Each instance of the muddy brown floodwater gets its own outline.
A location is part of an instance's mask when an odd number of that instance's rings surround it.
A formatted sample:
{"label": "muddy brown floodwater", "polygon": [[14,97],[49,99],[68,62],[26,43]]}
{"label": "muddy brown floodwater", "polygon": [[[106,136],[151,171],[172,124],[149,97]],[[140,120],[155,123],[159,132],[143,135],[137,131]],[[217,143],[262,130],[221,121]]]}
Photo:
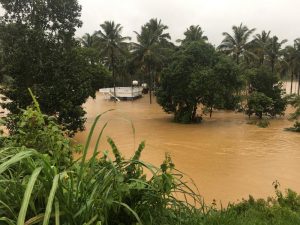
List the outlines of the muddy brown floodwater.
{"label": "muddy brown floodwater", "polygon": [[[117,109],[115,111],[105,114],[95,129],[99,132],[104,123],[110,121],[103,137],[109,136],[113,138],[123,155],[130,158],[140,141],[146,140],[146,147],[142,155],[143,160],[159,166],[163,160],[166,152],[170,153],[177,168],[183,171],[193,179],[206,202],[210,202],[215,199],[224,203],[240,200],[251,194],[256,198],[269,196],[275,193],[271,182],[278,180],[283,190],[288,187],[300,193],[300,134],[283,131],[284,128],[293,125],[285,118],[273,119],[269,128],[260,128],[254,125],[248,125],[246,116],[240,113],[220,111],[214,113],[212,119],[204,118],[203,123],[187,125],[172,123],[172,116],[165,113],[155,102],[150,106],[148,95],[135,101],[114,102],[105,100],[98,92],[96,99],[89,99],[84,106],[87,112],[86,131],[76,135],[76,140],[81,143],[85,142],[90,127],[96,115],[109,109]],[[109,149],[104,137],[100,146],[100,150]],[[129,120],[133,122],[135,129],[135,136],[133,132]],[[94,136],[92,145],[94,145],[96,137]]]}

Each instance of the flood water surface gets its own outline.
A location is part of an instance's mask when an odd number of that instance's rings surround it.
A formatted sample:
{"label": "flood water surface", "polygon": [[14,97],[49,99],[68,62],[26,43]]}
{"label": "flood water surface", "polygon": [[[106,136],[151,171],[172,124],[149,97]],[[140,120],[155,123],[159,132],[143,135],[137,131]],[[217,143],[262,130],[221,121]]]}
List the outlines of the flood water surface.
{"label": "flood water surface", "polygon": [[[282,189],[289,187],[294,190],[300,192],[300,134],[284,131],[283,129],[292,125],[286,118],[273,119],[269,128],[260,128],[254,125],[247,124],[248,118],[240,113],[220,111],[214,113],[211,119],[205,117],[201,124],[177,124],[172,121],[172,116],[165,113],[157,103],[149,104],[148,95],[134,101],[117,102],[107,101],[98,93],[96,99],[89,99],[84,106],[87,112],[87,118],[86,131],[77,134],[75,138],[79,143],[84,143],[92,123],[97,115],[112,108],[117,110],[105,114],[101,119],[96,129],[99,133],[102,126],[109,121],[101,142],[100,150],[109,149],[106,139],[107,135],[114,139],[121,152],[128,158],[133,154],[140,141],[146,140],[146,147],[142,155],[142,160],[159,166],[163,160],[166,152],[170,154],[178,170],[183,171],[194,180],[202,196],[209,202],[215,199],[224,203],[240,200],[250,194],[257,198],[270,196],[274,194],[273,181],[278,180]],[[95,136],[91,145],[95,145]],[[131,120],[135,129],[133,133]]]}

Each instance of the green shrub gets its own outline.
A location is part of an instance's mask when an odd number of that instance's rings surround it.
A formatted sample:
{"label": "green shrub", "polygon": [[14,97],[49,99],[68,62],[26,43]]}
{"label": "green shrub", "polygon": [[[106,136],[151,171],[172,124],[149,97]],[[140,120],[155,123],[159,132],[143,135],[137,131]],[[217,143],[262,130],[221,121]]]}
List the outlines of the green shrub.
{"label": "green shrub", "polygon": [[270,124],[269,120],[264,118],[262,119],[257,122],[257,126],[262,127],[260,128],[265,128],[269,126]]}
{"label": "green shrub", "polygon": [[289,96],[289,103],[295,108],[295,112],[294,112],[291,114],[289,119],[292,121],[296,121],[295,122],[293,126],[294,127],[292,127],[285,129],[289,131],[300,132],[300,121],[298,121],[298,120],[300,116],[300,96],[296,96],[295,94]]}
{"label": "green shrub", "polygon": [[82,157],[76,161],[72,161],[72,153],[76,146],[72,146],[70,139],[65,136],[53,119],[41,114],[37,102],[35,105],[23,111],[16,132],[8,137],[2,137],[3,145],[0,150],[0,224],[59,224],[69,225],[96,224],[190,224],[190,216],[197,211],[189,201],[178,200],[175,196],[180,195],[187,199],[200,203],[200,197],[191,190],[182,180],[183,175],[175,169],[170,157],[168,156],[159,168],[140,161],[140,156],[146,143],[141,143],[132,158],[128,160],[124,159],[121,153],[112,139],[107,138],[112,150],[113,158],[106,152],[100,154],[98,150],[98,144],[105,126],[99,133],[97,142],[91,158],[87,161],[87,155],[92,135],[96,135],[95,127],[101,115],[97,117],[92,127],[85,146],[82,150]]}

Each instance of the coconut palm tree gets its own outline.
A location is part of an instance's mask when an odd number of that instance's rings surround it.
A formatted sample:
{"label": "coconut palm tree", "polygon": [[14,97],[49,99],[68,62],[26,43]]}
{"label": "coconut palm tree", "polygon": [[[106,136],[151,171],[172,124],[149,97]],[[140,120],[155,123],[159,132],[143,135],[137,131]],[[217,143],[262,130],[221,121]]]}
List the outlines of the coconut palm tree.
{"label": "coconut palm tree", "polygon": [[160,20],[152,19],[141,28],[141,32],[139,33],[135,31],[137,38],[137,43],[132,43],[132,51],[134,59],[141,67],[147,74],[149,79],[149,91],[150,105],[152,102],[152,91],[153,77],[153,73],[156,73],[158,68],[163,64],[164,60],[167,50],[168,43],[170,39],[169,33],[165,33],[165,31],[168,27],[162,24]]}
{"label": "coconut palm tree", "polygon": [[95,47],[95,45],[97,41],[96,38],[97,40],[97,34],[96,32],[93,34],[85,33],[85,35],[81,36],[83,37],[79,39],[80,42],[82,46],[88,48]]}
{"label": "coconut palm tree", "polygon": [[283,54],[284,58],[283,59],[285,63],[285,67],[288,74],[290,74],[291,78],[290,94],[292,94],[293,88],[293,83],[294,75],[296,71],[296,59],[297,61],[296,54],[296,49],[292,46],[286,46],[284,50],[283,49]]}
{"label": "coconut palm tree", "polygon": [[224,52],[233,56],[237,64],[239,64],[240,56],[245,55],[243,54],[247,51],[246,49],[248,42],[249,39],[251,35],[255,30],[256,29],[251,29],[249,30],[247,26],[246,26],[241,23],[239,26],[234,26],[232,27],[233,33],[233,35],[230,34],[226,32],[223,32],[223,36],[225,36],[225,37],[218,48],[220,50]]}
{"label": "coconut palm tree", "polygon": [[[115,65],[116,59],[120,54],[124,54],[124,49],[128,47],[128,43],[126,41],[132,39],[129,37],[124,37],[121,35],[123,27],[119,24],[117,24],[113,21],[105,21],[104,23],[100,25],[101,29],[97,31],[98,43],[98,47],[99,45],[101,55],[105,56],[107,60],[112,73],[114,89],[114,96],[116,97],[116,86],[115,69]],[[115,102],[117,98],[114,98]]]}
{"label": "coconut palm tree", "polygon": [[284,50],[282,50],[283,57],[280,62],[284,62],[283,67],[283,69],[287,72],[284,74],[289,74],[291,80],[290,91],[291,95],[293,92],[293,88],[294,78],[296,79],[298,78],[298,88],[298,92],[296,87],[295,93],[297,92],[299,95],[300,79],[299,77],[300,73],[300,39],[296,39],[295,41],[294,39],[294,45],[292,46],[286,46]]}
{"label": "coconut palm tree", "polygon": [[294,40],[294,47],[296,51],[295,55],[296,54],[297,69],[298,81],[298,89],[297,93],[299,96],[300,92],[300,38],[298,38]]}
{"label": "coconut palm tree", "polygon": [[264,29],[261,33],[262,34],[256,34],[254,37],[253,43],[254,45],[254,51],[257,56],[258,56],[259,60],[259,65],[263,65],[265,60],[266,54],[266,50],[268,43],[270,39],[270,35],[271,31],[266,32]]}
{"label": "coconut palm tree", "polygon": [[274,37],[270,38],[267,44],[266,49],[266,53],[268,58],[270,62],[272,72],[275,72],[275,65],[278,59],[283,53],[282,49],[282,45],[288,41],[285,39],[281,41],[280,42],[277,36],[272,36]]}
{"label": "coconut palm tree", "polygon": [[204,33],[202,29],[199,25],[193,26],[195,25],[191,25],[184,33],[185,37],[183,40],[177,40],[177,42],[181,42],[181,44],[185,44],[194,41],[199,41],[201,40],[206,41],[208,40],[207,36],[204,36],[203,33]]}

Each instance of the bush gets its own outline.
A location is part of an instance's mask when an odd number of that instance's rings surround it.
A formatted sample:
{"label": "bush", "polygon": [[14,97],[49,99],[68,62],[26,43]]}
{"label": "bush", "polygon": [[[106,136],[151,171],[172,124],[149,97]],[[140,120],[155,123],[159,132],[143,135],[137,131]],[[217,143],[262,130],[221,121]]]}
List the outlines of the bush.
{"label": "bush", "polygon": [[257,126],[262,127],[260,128],[265,128],[269,126],[270,124],[269,120],[264,118],[262,119],[257,122]]}
{"label": "bush", "polygon": [[300,96],[292,95],[290,95],[289,98],[289,103],[295,108],[295,112],[291,114],[289,120],[294,121],[295,121],[293,127],[285,129],[289,131],[300,132],[300,121],[298,121],[298,120],[300,116]]}
{"label": "bush", "polygon": [[95,224],[190,224],[190,216],[197,210],[187,201],[178,200],[175,196],[179,196],[200,203],[200,197],[191,190],[182,180],[183,175],[175,169],[170,157],[168,156],[159,168],[140,161],[140,155],[146,145],[142,142],[131,159],[127,160],[123,158],[121,153],[112,139],[108,138],[107,140],[111,147],[113,158],[106,152],[100,155],[97,148],[104,127],[99,133],[97,142],[91,158],[87,161],[87,155],[91,138],[95,133],[95,126],[101,115],[97,117],[93,125],[85,146],[82,150],[82,157],[76,161],[71,160],[73,151],[80,147],[72,145],[70,139],[64,136],[60,128],[53,119],[46,116],[41,113],[37,104],[23,111],[16,132],[7,137],[2,137],[2,145],[0,152],[0,224],[59,224],[74,225]]}

